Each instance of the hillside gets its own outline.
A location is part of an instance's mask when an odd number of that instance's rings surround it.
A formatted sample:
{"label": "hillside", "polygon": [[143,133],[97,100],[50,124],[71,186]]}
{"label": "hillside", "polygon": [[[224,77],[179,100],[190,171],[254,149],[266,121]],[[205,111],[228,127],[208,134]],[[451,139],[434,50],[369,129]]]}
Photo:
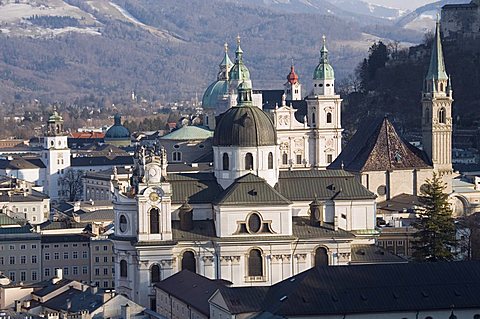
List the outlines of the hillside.
{"label": "hillside", "polygon": [[0,101],[7,102],[37,99],[44,101],[73,101],[78,97],[94,95],[116,103],[126,100],[132,90],[148,100],[174,100],[201,95],[206,86],[215,78],[224,40],[234,47],[235,35],[240,34],[247,64],[256,88],[275,88],[281,87],[293,57],[302,81],[308,86],[312,72],[318,60],[319,43],[322,34],[327,34],[332,60],[339,79],[348,75],[367,52],[368,47],[380,37],[416,43],[422,36],[415,32],[407,32],[398,28],[366,25],[332,14],[289,13],[258,5],[249,0],[225,2],[220,0],[156,1],[117,0],[113,3],[105,0],[29,0],[13,1],[2,0],[0,6]]}

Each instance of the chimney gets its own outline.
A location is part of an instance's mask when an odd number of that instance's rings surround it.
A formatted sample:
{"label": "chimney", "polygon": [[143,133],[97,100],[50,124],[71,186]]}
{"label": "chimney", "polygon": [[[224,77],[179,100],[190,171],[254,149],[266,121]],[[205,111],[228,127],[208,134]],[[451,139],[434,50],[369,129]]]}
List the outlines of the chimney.
{"label": "chimney", "polygon": [[55,284],[61,280],[63,279],[63,269],[59,268],[56,269],[56,274],[54,278],[52,278],[52,283]]}
{"label": "chimney", "polygon": [[20,300],[15,300],[15,312],[19,312],[18,313],[22,312],[22,304]]}
{"label": "chimney", "polygon": [[323,218],[323,214],[322,203],[318,200],[316,196],[315,195],[315,199],[310,203],[310,225],[313,226],[323,226],[323,222],[324,222]]}
{"label": "chimney", "polygon": [[130,319],[130,308],[129,310],[130,306],[127,304],[121,306],[121,318],[124,319]]}
{"label": "chimney", "polygon": [[193,229],[193,209],[188,203],[188,199],[185,200],[185,201],[179,209],[180,227],[181,230],[185,231],[189,231]]}

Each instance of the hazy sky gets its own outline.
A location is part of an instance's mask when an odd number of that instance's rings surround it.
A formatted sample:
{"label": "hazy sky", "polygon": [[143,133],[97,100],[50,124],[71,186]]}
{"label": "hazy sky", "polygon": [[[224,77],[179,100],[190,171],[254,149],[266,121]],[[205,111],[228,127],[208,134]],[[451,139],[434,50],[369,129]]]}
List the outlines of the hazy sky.
{"label": "hazy sky", "polygon": [[366,0],[366,2],[391,7],[402,9],[408,9],[412,10],[417,8],[428,3],[437,2],[434,0]]}

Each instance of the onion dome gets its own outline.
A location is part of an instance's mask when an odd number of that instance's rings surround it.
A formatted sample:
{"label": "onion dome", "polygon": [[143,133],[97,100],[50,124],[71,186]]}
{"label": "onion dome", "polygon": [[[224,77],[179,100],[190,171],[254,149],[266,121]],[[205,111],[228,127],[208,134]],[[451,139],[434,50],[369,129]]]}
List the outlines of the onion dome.
{"label": "onion dome", "polygon": [[291,70],[287,77],[287,81],[292,85],[297,83],[298,81],[298,76],[295,72],[293,63],[291,66]]}
{"label": "onion dome", "polygon": [[315,70],[314,73],[313,79],[316,80],[333,80],[334,78],[334,72],[333,67],[329,64],[328,59],[328,51],[326,47],[326,38],[327,37],[323,36],[323,45],[320,52],[320,61]]}
{"label": "onion dome", "polygon": [[235,62],[234,66],[231,69],[229,74],[229,78],[232,80],[243,81],[250,80],[250,74],[248,68],[244,65],[243,60],[243,51],[240,46],[240,36],[238,36],[237,39],[237,46]]}
{"label": "onion dome", "polygon": [[276,131],[272,119],[264,111],[257,107],[253,106],[252,99],[252,87],[246,82],[242,82],[238,88],[238,92],[237,105],[229,109],[219,117],[218,123],[215,129],[213,140],[213,146],[231,146],[246,147],[269,146],[276,145]]}

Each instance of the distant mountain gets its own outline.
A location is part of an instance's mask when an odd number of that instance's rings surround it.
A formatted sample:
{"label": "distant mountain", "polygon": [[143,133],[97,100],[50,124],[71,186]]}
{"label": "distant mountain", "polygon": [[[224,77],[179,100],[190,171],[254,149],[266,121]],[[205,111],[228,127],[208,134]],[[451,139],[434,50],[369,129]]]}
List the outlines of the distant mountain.
{"label": "distant mountain", "polygon": [[[23,0],[19,3],[14,0],[1,0],[0,5],[0,101],[35,99],[49,101],[62,100],[71,101],[83,96],[104,97],[105,104],[117,103],[127,99],[132,90],[148,100],[173,100],[201,96],[207,85],[215,79],[225,40],[230,44],[232,60],[237,33],[241,35],[245,61],[250,70],[255,88],[281,88],[293,57],[304,88],[309,87],[313,71],[318,60],[321,35],[326,33],[333,63],[339,80],[351,73],[373,42],[380,39],[416,42],[421,39],[421,34],[381,23],[370,25],[367,21],[388,20],[343,11],[325,0],[266,0],[260,4],[255,0],[141,0],[90,0]],[[290,10],[297,6],[296,13]]]}

